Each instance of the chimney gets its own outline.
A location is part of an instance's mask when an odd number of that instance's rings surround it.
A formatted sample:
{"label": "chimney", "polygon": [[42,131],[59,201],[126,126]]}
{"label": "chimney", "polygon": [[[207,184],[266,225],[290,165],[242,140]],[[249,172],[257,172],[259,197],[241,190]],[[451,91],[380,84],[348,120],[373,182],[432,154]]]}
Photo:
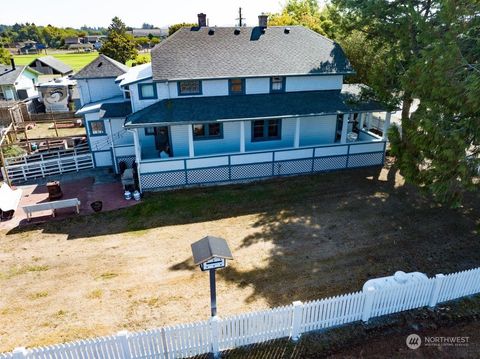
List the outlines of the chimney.
{"label": "chimney", "polygon": [[262,28],[267,28],[268,24],[268,15],[267,15],[263,13],[262,14],[258,16],[259,24],[258,26]]}
{"label": "chimney", "polygon": [[201,13],[197,15],[198,17],[198,26],[201,27],[205,27],[207,26],[206,15],[207,14]]}
{"label": "chimney", "polygon": [[15,70],[16,68],[15,61],[13,57],[11,57],[10,62],[11,62],[12,70]]}

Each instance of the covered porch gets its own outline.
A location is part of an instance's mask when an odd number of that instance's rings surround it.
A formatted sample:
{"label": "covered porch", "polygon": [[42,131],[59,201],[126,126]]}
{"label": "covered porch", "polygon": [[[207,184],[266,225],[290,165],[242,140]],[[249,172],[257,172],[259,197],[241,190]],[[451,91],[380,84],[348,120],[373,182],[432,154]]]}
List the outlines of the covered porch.
{"label": "covered porch", "polygon": [[204,184],[237,182],[277,176],[291,175],[369,166],[383,165],[386,142],[386,134],[390,121],[390,114],[377,103],[346,104],[347,95],[338,91],[324,91],[309,93],[291,93],[279,95],[252,95],[236,97],[230,96],[164,100],[134,114],[127,118],[126,127],[132,131],[135,145],[135,154],[142,190]]}

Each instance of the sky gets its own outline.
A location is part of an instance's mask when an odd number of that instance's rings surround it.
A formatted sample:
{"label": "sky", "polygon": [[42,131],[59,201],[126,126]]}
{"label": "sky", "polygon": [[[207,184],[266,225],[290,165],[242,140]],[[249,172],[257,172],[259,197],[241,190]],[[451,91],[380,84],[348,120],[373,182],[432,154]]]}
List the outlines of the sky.
{"label": "sky", "polygon": [[45,1],[31,0],[20,0],[20,4],[10,0],[0,0],[0,24],[11,25],[15,23],[33,22],[37,25],[45,25],[50,24],[55,26],[79,28],[84,25],[95,27],[107,27],[114,16],[119,16],[128,26],[139,27],[145,22],[156,26],[163,27],[180,22],[197,22],[197,14],[201,12],[207,14],[210,26],[234,26],[238,15],[238,8],[242,6],[244,21],[249,27],[257,24],[259,14],[263,12],[279,12],[285,0],[240,0],[236,1],[224,0],[119,0],[49,0]]}

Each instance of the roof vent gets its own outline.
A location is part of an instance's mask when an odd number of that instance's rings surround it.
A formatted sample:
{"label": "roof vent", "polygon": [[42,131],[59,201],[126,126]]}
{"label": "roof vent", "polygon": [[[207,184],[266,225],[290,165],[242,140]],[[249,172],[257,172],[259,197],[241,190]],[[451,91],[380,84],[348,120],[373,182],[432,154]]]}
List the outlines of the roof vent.
{"label": "roof vent", "polygon": [[99,62],[97,66],[97,67],[101,67],[103,64],[103,62]]}
{"label": "roof vent", "polygon": [[239,35],[241,31],[240,28],[236,28],[234,31],[235,36],[236,35]]}
{"label": "roof vent", "polygon": [[215,29],[214,28],[210,28],[208,32],[208,35],[214,35],[215,33]]}
{"label": "roof vent", "polygon": [[290,28],[288,27],[287,27],[284,29],[284,33],[287,34],[291,33],[290,32]]}

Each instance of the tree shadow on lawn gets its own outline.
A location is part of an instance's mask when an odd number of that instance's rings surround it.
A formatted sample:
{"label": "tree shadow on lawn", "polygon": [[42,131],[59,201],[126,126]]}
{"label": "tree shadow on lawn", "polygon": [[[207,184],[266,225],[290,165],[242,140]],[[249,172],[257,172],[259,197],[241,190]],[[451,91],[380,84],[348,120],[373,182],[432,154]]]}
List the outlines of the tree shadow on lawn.
{"label": "tree shadow on lawn", "polygon": [[306,200],[328,196],[330,192],[342,192],[349,193],[367,190],[374,191],[376,186],[366,177],[375,177],[380,169],[375,168],[296,177],[281,178],[246,184],[185,189],[163,192],[146,193],[145,197],[142,202],[132,207],[108,212],[104,212],[56,221],[29,224],[12,229],[8,235],[28,232],[34,230],[40,230],[44,233],[65,234],[71,239],[86,238],[128,232],[138,231],[167,226],[204,222],[286,208]]}
{"label": "tree shadow on lawn", "polygon": [[[266,264],[261,264],[256,268],[244,270],[238,261],[231,262],[227,268],[217,272],[223,279],[239,286],[253,288],[253,292],[247,299],[247,303],[262,298],[271,306],[286,305],[295,300],[308,301],[361,290],[365,281],[371,278],[392,275],[396,270],[425,272],[429,276],[468,269],[480,266],[480,245],[478,235],[478,198],[467,199],[476,206],[461,211],[437,206],[408,187],[395,188],[391,178],[386,182],[370,180],[370,186],[364,184],[357,191],[352,183],[346,191],[332,190],[306,198],[286,206],[263,212],[254,225],[256,232],[244,238],[240,246],[232,249],[233,254],[249,247],[267,243],[271,244]],[[191,259],[187,258],[182,262],[169,268],[173,270],[195,269]]]}

